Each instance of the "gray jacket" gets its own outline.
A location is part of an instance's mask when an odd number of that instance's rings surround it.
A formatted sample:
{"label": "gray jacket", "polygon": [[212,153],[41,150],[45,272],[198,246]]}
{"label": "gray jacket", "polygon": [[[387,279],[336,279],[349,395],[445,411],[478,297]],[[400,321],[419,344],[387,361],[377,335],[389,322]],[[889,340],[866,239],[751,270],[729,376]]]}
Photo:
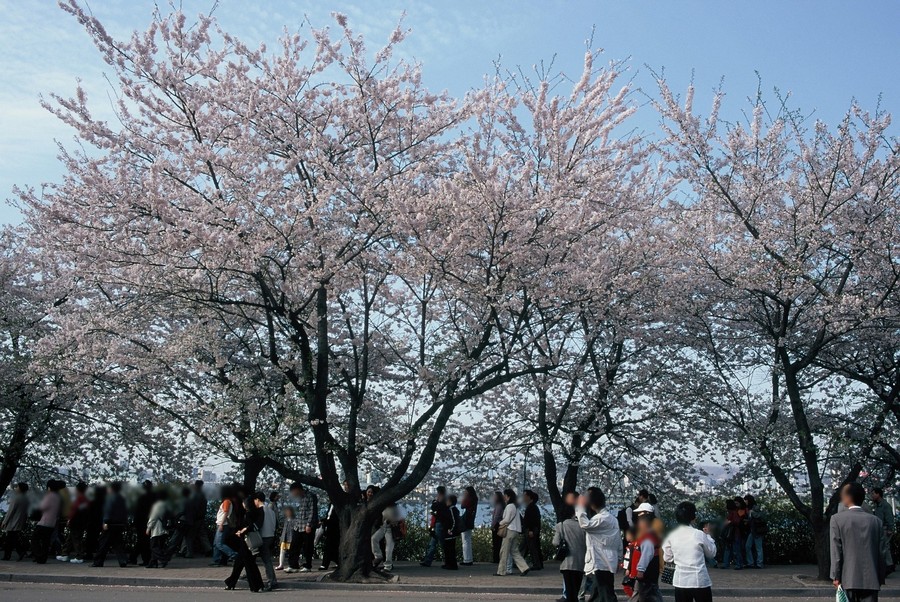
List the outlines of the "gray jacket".
{"label": "gray jacket", "polygon": [[10,505],[2,523],[2,530],[5,532],[17,532],[21,531],[25,528],[28,517],[29,501],[26,494],[18,493],[10,500]]}
{"label": "gray jacket", "polygon": [[574,518],[570,518],[562,522],[557,523],[554,529],[553,544],[558,545],[564,538],[567,543],[569,548],[569,553],[561,562],[560,571],[571,570],[580,572],[584,570],[586,551],[586,536],[585,532]]}
{"label": "gray jacket", "polygon": [[853,508],[832,516],[830,524],[831,578],[839,580],[845,589],[879,590],[884,576],[885,569],[881,552],[882,541],[884,530],[880,519],[858,508]]}

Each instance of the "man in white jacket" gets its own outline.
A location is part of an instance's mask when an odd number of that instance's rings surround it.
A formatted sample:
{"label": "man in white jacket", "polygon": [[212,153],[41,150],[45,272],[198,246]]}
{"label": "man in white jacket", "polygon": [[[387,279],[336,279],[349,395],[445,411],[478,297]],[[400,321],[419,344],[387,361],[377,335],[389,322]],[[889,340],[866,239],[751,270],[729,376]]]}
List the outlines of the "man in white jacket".
{"label": "man in white jacket", "polygon": [[[614,577],[620,563],[622,550],[618,520],[607,511],[605,494],[599,488],[589,488],[586,495],[580,496],[576,510],[576,517],[579,524],[586,533],[586,553],[584,570],[586,575],[593,577],[593,587],[588,602],[617,602],[614,584]],[[588,508],[592,512],[592,516],[588,517]]]}

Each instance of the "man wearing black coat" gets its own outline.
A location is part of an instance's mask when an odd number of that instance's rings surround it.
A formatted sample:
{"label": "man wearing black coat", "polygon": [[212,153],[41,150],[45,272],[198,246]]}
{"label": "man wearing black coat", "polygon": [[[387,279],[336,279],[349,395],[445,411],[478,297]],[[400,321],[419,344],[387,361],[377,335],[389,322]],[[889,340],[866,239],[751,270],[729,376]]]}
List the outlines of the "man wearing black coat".
{"label": "man wearing black coat", "polygon": [[122,486],[121,482],[113,482],[109,486],[103,512],[102,532],[100,537],[99,548],[94,558],[93,567],[102,567],[111,548],[115,550],[120,567],[127,567],[127,558],[124,545],[124,534],[128,524],[128,511],[126,503],[121,493]]}
{"label": "man wearing black coat", "polygon": [[540,535],[541,525],[541,514],[537,504],[539,497],[533,490],[525,490],[523,494],[527,505],[526,506],[522,520],[522,526],[525,537],[526,549],[531,557],[532,565],[530,570],[541,570],[543,566]]}
{"label": "man wearing black coat", "polygon": [[[142,484],[143,491],[138,498],[134,508],[133,523],[136,539],[136,544],[130,556],[129,561],[132,564],[138,564],[145,565],[149,562],[151,553],[150,544],[150,538],[147,534],[147,525],[152,507],[156,500],[153,490],[153,485],[151,481],[145,480]],[[140,563],[138,563],[138,557],[140,557]]]}

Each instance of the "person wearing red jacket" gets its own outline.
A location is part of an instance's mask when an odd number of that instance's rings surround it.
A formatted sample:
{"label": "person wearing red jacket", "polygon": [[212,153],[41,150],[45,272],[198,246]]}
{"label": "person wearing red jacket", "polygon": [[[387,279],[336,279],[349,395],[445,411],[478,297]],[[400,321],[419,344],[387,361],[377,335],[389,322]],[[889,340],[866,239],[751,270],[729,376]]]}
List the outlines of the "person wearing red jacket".
{"label": "person wearing red jacket", "polygon": [[84,563],[85,550],[84,539],[88,521],[88,512],[90,504],[86,494],[88,486],[84,481],[76,484],[76,495],[71,505],[69,514],[67,518],[68,534],[60,556],[56,557],[58,561],[79,564]]}
{"label": "person wearing red jacket", "polygon": [[654,516],[652,512],[638,514],[636,525],[636,535],[633,545],[631,557],[627,572],[628,579],[633,580],[634,588],[629,597],[631,602],[663,602],[659,589],[661,540],[653,528],[653,520]]}

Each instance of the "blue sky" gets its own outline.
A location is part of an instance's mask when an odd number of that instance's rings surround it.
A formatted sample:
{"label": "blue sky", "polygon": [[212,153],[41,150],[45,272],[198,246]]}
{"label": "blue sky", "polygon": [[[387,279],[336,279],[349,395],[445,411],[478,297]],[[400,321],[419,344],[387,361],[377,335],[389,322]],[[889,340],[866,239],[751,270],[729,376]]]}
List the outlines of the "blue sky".
{"label": "blue sky", "polygon": [[[889,0],[867,2],[766,0],[720,1],[490,1],[359,0],[327,2],[220,0],[216,13],[224,28],[251,42],[274,41],[284,28],[297,29],[306,14],[315,26],[331,25],[330,11],[347,13],[354,28],[368,37],[371,48],[382,44],[403,13],[412,34],[404,44],[405,53],[423,62],[426,83],[459,95],[479,85],[498,57],[508,67],[525,67],[556,57],[555,68],[577,76],[593,26],[595,47],[604,48],[608,59],[630,59],[636,83],[652,95],[655,89],[647,67],[664,71],[674,89],[683,90],[693,78],[698,90],[695,107],[705,110],[713,88],[724,78],[728,111],[737,111],[756,90],[759,71],[766,94],[777,88],[792,95],[792,104],[831,123],[840,118],[854,97],[866,108],[874,109],[881,95],[882,108],[900,114],[900,2]],[[73,133],[39,107],[39,96],[53,91],[68,95],[80,77],[102,116],[109,106],[104,66],[83,30],[51,0],[0,0],[0,196],[9,199],[13,185],[36,186],[60,178],[55,139],[70,145]],[[146,27],[155,3],[151,0],[91,0],[90,7],[115,36]],[[638,128],[653,132],[658,118],[645,106],[635,118]],[[208,10],[213,0],[184,0],[180,3],[189,15]],[[14,207],[0,206],[0,224],[20,220]]]}

